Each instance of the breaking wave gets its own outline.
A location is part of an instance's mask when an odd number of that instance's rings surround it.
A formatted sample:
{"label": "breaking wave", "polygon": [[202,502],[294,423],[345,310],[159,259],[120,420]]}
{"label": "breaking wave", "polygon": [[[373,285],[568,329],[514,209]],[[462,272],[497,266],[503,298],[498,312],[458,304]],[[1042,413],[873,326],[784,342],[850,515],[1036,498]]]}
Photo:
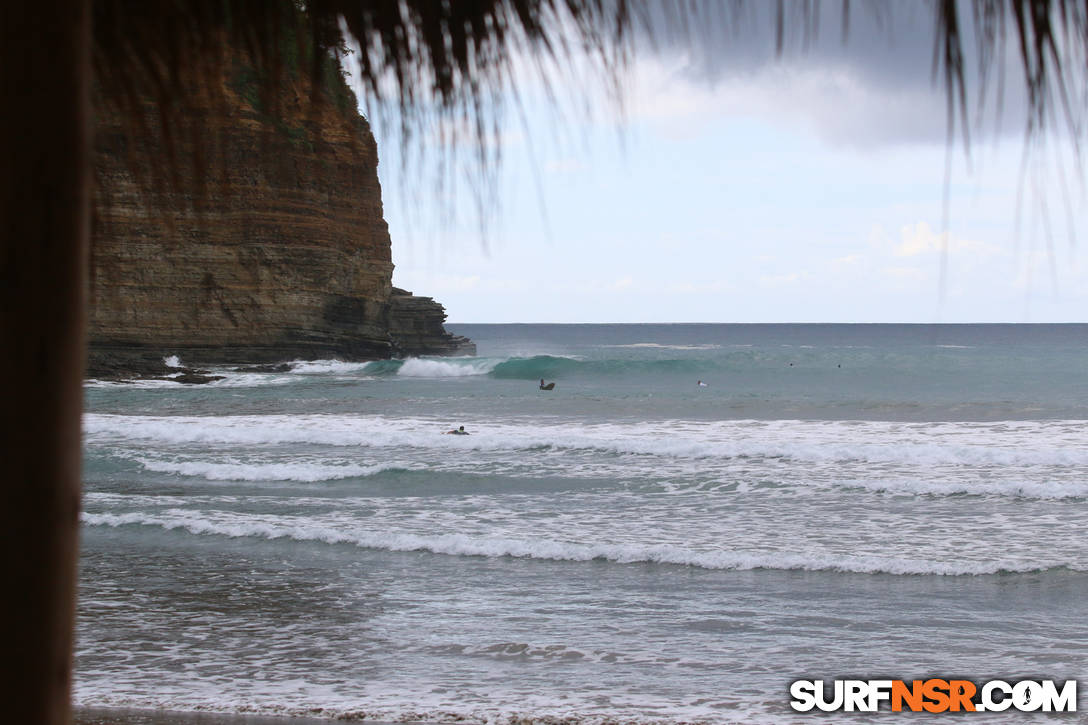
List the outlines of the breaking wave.
{"label": "breaking wave", "polygon": [[[365,363],[340,363],[336,361],[320,361],[293,364],[292,373],[361,373],[366,376],[381,377],[442,378],[449,377],[488,376],[499,379],[534,380],[546,378],[604,377],[618,375],[647,375],[655,377],[670,374],[698,374],[723,368],[723,362],[715,359],[662,359],[658,360],[614,359],[588,360],[563,355],[537,355],[529,357],[486,358],[478,357],[444,358],[414,358],[382,360]],[[739,353],[747,358],[749,353]],[[681,349],[703,349],[693,347]]]}
{"label": "breaking wave", "polygon": [[347,544],[362,548],[395,552],[427,552],[439,555],[531,559],[574,562],[606,561],[621,564],[651,564],[684,566],[712,570],[798,570],[872,574],[956,576],[1040,572],[1058,569],[1084,571],[1083,565],[1072,561],[1029,562],[1019,561],[962,561],[914,559],[827,553],[800,554],[780,552],[719,550],[697,551],[672,545],[594,544],[543,539],[523,539],[500,537],[476,537],[460,534],[419,535],[410,533],[345,531],[335,527],[307,522],[287,523],[271,520],[228,519],[210,520],[193,512],[175,509],[158,514],[137,512],[118,514],[82,513],[83,524],[91,526],[121,527],[134,525],[184,531],[190,534],[241,538],[286,539],[303,542],[318,542],[332,545]]}
{"label": "breaking wave", "polygon": [[[333,359],[288,362],[265,371],[254,368],[232,368],[213,366],[211,370],[223,379],[208,384],[215,387],[252,387],[289,382],[301,376],[347,376],[357,378],[450,378],[474,376],[489,376],[496,379],[535,380],[542,378],[563,379],[645,375],[652,379],[673,375],[705,376],[718,372],[733,371],[762,365],[769,361],[749,350],[737,350],[721,355],[718,345],[658,345],[651,342],[610,347],[689,352],[711,352],[711,356],[680,357],[657,359],[618,358],[590,359],[553,354],[544,354],[527,357],[414,357],[363,362],[352,362]],[[126,385],[141,387],[175,386],[180,383],[171,381],[135,379],[125,381]],[[170,367],[179,367],[182,363],[175,355],[163,360]],[[94,387],[117,383],[92,380],[87,383]]]}
{"label": "breaking wave", "polygon": [[447,424],[436,420],[333,415],[163,416],[85,414],[83,427],[90,445],[112,445],[154,441],[166,444],[231,444],[254,445],[295,443],[368,448],[414,448],[466,451],[583,451],[617,455],[636,455],[675,459],[778,459],[818,463],[855,462],[921,465],[1030,466],[1088,467],[1088,448],[1080,421],[1049,421],[1016,426],[1009,424],[934,424],[919,426],[877,422],[829,421],[719,421],[702,424],[668,421],[637,424],[547,425],[519,421],[467,423],[473,435],[465,437],[442,436]]}

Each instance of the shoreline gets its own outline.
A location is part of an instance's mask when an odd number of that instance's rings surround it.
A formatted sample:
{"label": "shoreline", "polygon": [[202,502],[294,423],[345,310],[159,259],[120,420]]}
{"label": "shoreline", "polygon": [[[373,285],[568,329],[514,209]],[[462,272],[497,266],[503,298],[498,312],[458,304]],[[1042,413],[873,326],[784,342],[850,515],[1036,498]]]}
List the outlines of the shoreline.
{"label": "shoreline", "polygon": [[[76,706],[73,710],[73,725],[328,725],[339,720],[332,718],[205,712],[179,711],[158,709]],[[387,721],[365,720],[373,725],[398,725]]]}

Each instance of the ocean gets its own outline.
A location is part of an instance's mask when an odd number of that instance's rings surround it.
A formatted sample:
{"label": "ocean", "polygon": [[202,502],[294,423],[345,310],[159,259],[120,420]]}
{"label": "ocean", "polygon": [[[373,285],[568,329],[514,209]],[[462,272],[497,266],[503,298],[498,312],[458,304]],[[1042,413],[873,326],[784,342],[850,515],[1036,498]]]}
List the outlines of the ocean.
{"label": "ocean", "polygon": [[[446,326],[478,343],[477,358],[297,362],[286,372],[218,371],[226,379],[197,387],[162,381],[86,383],[82,534],[74,696],[77,705],[381,720],[519,723],[894,721],[893,713],[801,714],[790,709],[789,685],[797,679],[1077,679],[1088,667],[1088,325],[465,325]],[[971,722],[1024,722],[1028,715],[1014,712],[970,716]],[[1079,721],[1088,702],[1082,693],[1077,715],[1033,714],[1040,721]],[[445,435],[462,424],[469,436]]]}

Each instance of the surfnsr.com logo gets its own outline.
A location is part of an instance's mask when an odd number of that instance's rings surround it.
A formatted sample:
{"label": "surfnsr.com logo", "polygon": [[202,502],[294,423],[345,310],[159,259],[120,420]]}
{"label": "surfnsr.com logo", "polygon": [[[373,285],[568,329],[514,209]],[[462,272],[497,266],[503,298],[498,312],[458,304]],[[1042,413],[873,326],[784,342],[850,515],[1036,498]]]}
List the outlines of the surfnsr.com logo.
{"label": "surfnsr.com logo", "polygon": [[992,680],[978,685],[968,680],[930,678],[926,680],[834,680],[829,688],[823,680],[797,680],[790,684],[791,706],[795,711],[806,712],[816,709],[827,712],[836,711],[877,712],[886,702],[892,711],[934,712],[998,712],[1012,709],[1024,712],[1076,712],[1077,682],[1069,679],[1060,685],[1054,680],[1024,680],[1012,683],[1000,680]]}

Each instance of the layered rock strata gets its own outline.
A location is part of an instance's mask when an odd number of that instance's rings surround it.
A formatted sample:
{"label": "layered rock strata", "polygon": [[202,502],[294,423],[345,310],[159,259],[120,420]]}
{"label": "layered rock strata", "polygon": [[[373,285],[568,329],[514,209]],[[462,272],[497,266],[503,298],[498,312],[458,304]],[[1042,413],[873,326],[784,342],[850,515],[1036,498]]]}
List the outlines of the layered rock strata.
{"label": "layered rock strata", "polygon": [[402,289],[393,288],[389,308],[389,328],[395,355],[399,357],[433,354],[436,349],[451,355],[476,355],[476,345],[466,337],[453,335],[445,330],[443,324],[446,318],[444,307],[429,297],[420,297]]}
{"label": "layered rock strata", "polygon": [[[471,348],[441,330],[444,311],[428,297],[416,302],[393,293],[390,239],[383,213],[375,144],[366,121],[348,104],[325,103],[315,112],[305,78],[282,92],[273,118],[263,113],[251,80],[239,65],[214,94],[194,97],[173,139],[151,123],[146,134],[137,134],[100,102],[96,141],[96,221],[92,252],[89,376],[140,374],[160,368],[163,356],[175,355],[192,365],[268,363],[296,359],[336,358],[354,360],[385,358],[395,354],[463,354]],[[173,167],[180,178],[164,179],[161,168]]]}

